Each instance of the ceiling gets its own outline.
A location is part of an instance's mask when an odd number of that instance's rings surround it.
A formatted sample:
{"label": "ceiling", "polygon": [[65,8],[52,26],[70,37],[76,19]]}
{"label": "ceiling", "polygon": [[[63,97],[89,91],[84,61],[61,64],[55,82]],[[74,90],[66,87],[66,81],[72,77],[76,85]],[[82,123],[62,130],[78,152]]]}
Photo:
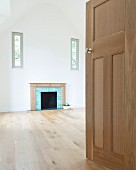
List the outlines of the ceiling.
{"label": "ceiling", "polygon": [[10,0],[0,0],[0,25],[3,21],[4,23],[4,20],[10,16]]}
{"label": "ceiling", "polygon": [[[45,3],[56,6],[56,7],[60,9],[66,17],[70,20],[72,24],[77,30],[77,31],[82,30],[78,28],[83,26],[80,24],[83,23],[84,23],[85,16],[85,1],[83,0],[0,0],[3,1],[10,1],[10,16],[9,14],[7,18],[2,24],[1,22],[0,29],[0,34],[4,32],[4,31],[8,29],[15,23],[30,10],[35,6],[41,3]],[[79,17],[80,15],[80,19]]]}

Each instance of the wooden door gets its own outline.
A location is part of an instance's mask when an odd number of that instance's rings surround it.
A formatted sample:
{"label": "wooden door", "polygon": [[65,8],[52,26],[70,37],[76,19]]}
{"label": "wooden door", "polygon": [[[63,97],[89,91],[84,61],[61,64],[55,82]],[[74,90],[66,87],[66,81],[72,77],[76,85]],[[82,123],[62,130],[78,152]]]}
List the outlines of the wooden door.
{"label": "wooden door", "polygon": [[124,163],[125,141],[125,124],[124,101],[124,79],[125,51],[125,0],[94,0],[87,2],[86,25],[86,48],[91,48],[93,53],[87,53],[86,56],[86,134],[87,158],[93,161],[115,170],[124,170]]}

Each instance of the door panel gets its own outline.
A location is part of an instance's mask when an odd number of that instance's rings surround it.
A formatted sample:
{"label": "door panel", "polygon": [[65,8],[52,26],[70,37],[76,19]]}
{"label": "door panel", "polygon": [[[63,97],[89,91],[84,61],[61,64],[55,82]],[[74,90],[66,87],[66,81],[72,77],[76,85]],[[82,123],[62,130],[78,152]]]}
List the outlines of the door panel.
{"label": "door panel", "polygon": [[103,149],[103,58],[99,58],[101,59],[96,59],[94,62],[94,138],[95,142],[94,140],[94,145],[98,147]]}
{"label": "door panel", "polygon": [[122,156],[122,155],[111,152],[105,152],[104,150],[100,150],[99,148],[94,147],[93,150],[94,155],[93,156],[94,161],[93,159],[93,161],[100,164],[104,165],[106,167],[110,168],[114,170],[124,170],[124,156]]}
{"label": "door panel", "polygon": [[113,56],[113,152],[124,155],[124,143],[125,137],[123,132],[125,127],[124,126],[125,122],[124,121],[124,53],[120,54],[118,54]]}
{"label": "door panel", "polygon": [[103,91],[104,95],[103,100],[103,104],[104,120],[103,118],[104,122],[104,148],[105,152],[110,152],[111,150],[112,145],[111,140],[112,140],[111,135],[112,128],[111,126],[112,114],[111,116],[112,102],[112,97],[111,99],[112,92],[111,88],[112,82],[112,76],[111,78],[112,72],[112,61],[111,56],[104,56],[104,78],[103,87],[104,85]]}
{"label": "door panel", "polygon": [[125,17],[125,0],[96,0],[87,2],[87,16],[89,16],[87,19],[87,40],[86,47],[94,49],[93,50],[92,54],[87,54],[86,57],[86,76],[87,87],[86,96],[86,104],[87,108],[86,112],[87,126],[87,158],[95,162],[102,164],[107,167],[111,168],[115,170],[124,170],[124,150],[125,146],[124,139],[125,126],[124,117],[124,68],[125,42],[124,23]]}
{"label": "door panel", "polygon": [[[124,2],[123,0],[107,0],[98,2],[94,0],[94,34],[94,40],[104,37],[105,37],[114,33],[118,32],[122,30],[124,30],[125,11]],[[122,9],[124,10],[119,10]]]}

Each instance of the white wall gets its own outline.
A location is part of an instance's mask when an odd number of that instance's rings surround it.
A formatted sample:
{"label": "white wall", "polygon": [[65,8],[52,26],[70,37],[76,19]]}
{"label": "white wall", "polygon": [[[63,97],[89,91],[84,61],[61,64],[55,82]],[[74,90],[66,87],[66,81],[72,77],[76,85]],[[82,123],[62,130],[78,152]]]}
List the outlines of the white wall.
{"label": "white wall", "polygon": [[[81,16],[81,28],[78,29],[81,31],[77,31],[77,30],[72,23],[68,18],[60,9],[55,6],[43,3],[34,7],[17,22],[7,31],[0,37],[0,111],[24,111],[30,109],[30,92],[29,83],[36,82],[63,82],[67,83],[67,101],[74,107],[84,107],[85,103],[85,85],[84,78],[85,72],[84,41],[83,16]],[[11,32],[15,31],[24,33],[24,69],[13,69],[11,64],[12,60],[11,55]],[[70,71],[70,38],[76,38],[80,39],[80,71]],[[76,11],[73,11],[73,15],[76,15]],[[77,16],[77,20],[80,20],[80,16]]]}

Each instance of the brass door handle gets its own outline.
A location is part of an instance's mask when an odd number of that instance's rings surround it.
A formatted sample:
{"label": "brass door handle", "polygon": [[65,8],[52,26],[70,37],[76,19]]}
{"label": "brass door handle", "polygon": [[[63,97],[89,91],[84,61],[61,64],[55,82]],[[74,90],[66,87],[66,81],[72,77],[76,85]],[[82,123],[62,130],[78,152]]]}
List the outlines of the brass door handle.
{"label": "brass door handle", "polygon": [[90,48],[86,48],[86,53],[92,54],[91,53],[94,51]]}

